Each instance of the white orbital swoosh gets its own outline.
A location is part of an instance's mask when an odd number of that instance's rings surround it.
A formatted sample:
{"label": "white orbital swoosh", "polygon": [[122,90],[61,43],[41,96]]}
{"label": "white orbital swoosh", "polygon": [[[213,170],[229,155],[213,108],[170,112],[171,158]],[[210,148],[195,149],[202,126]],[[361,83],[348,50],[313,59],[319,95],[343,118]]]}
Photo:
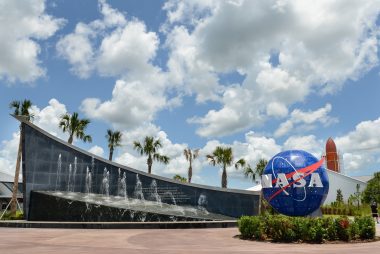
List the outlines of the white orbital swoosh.
{"label": "white orbital swoosh", "polygon": [[[274,168],[274,161],[277,159],[283,159],[285,161],[291,166],[295,173],[299,173],[297,171],[291,163],[285,158],[283,157],[277,156],[273,158],[272,163],[272,172],[276,179],[278,177],[275,175]],[[307,196],[306,190],[305,186],[303,187],[302,187],[304,191],[304,195],[303,199],[299,199],[293,198],[293,200],[301,202],[305,200]],[[283,192],[284,191],[286,195],[290,195],[289,194],[284,188]]]}

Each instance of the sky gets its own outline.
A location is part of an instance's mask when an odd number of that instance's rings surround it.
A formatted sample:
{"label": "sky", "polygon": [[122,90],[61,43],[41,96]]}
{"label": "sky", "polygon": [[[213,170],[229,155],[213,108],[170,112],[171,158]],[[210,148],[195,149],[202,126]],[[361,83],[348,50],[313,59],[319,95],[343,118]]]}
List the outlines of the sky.
{"label": "sky", "polygon": [[[122,146],[115,151],[114,161],[146,172],[146,159],[133,150],[133,141],[141,141],[148,135],[160,138],[163,146],[160,152],[172,158],[168,165],[153,163],[153,173],[171,178],[176,174],[187,176],[188,165],[183,154],[184,148],[200,149],[200,156],[195,160],[193,182],[220,187],[221,169],[210,165],[204,157],[218,146],[233,147],[234,161],[243,158],[253,167],[262,158],[268,160],[278,152],[290,149],[303,149],[319,157],[323,155],[326,140],[330,137],[334,139],[342,159],[343,172],[349,176],[370,175],[380,170],[380,106],[379,29],[380,0],[339,0],[335,1],[283,0],[191,0],[187,1],[171,0],[101,0],[53,1],[0,0],[0,171],[11,173],[14,171],[19,137],[17,121],[10,116],[9,103],[14,100],[30,99],[33,103],[34,124],[65,140],[69,137],[57,127],[62,114],[78,112],[80,117],[92,120],[86,132],[94,138],[91,144],[75,139],[74,145],[108,159],[108,149],[105,137],[107,128],[123,132]],[[230,166],[228,170],[228,187],[242,189],[254,186],[252,180],[244,178],[242,171]]]}

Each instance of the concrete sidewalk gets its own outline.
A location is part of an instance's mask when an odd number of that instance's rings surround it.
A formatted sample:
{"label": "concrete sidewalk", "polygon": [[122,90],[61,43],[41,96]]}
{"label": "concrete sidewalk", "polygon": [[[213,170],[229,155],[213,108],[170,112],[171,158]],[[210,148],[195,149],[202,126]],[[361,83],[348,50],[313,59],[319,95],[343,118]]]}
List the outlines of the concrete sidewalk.
{"label": "concrete sidewalk", "polygon": [[[239,233],[237,228],[213,229],[150,229],[146,230],[138,229],[103,230],[93,229],[34,229],[0,228],[0,247],[1,253],[40,254],[48,253],[51,254],[68,253],[72,254],[77,253],[129,253],[167,253],[171,254],[186,253],[286,253],[374,253],[380,249],[380,241],[367,243],[343,244],[280,244],[264,242],[247,241],[236,238]],[[380,225],[377,225],[378,235],[380,232]]]}

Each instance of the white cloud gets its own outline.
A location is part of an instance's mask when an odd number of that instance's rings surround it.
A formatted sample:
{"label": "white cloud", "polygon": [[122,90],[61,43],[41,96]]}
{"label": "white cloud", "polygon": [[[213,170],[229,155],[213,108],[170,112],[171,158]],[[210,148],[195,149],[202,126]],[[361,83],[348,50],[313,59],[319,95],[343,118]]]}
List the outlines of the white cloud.
{"label": "white cloud", "polygon": [[[105,1],[99,0],[99,10],[102,15],[102,19],[97,19],[87,24],[80,22],[76,25],[74,32],[67,35],[60,39],[56,46],[59,56],[67,60],[72,66],[71,71],[76,75],[82,78],[88,78],[93,71],[97,71],[100,75],[109,76],[123,76],[132,72],[137,76],[144,75],[148,70],[153,76],[155,69],[150,62],[155,56],[159,42],[158,37],[156,33],[147,31],[145,24],[137,19],[126,20],[126,15],[113,8]],[[100,45],[97,43],[100,39]]]}
{"label": "white cloud", "polygon": [[358,150],[369,151],[373,149],[380,148],[380,139],[378,138],[380,131],[380,118],[372,121],[370,120],[362,122],[356,125],[355,130],[350,132],[346,135],[335,139],[337,146],[346,151]]}
{"label": "white cloud", "polygon": [[284,143],[283,146],[283,150],[304,150],[312,154],[318,158],[320,158],[323,153],[324,155],[324,145],[323,141],[319,140],[313,135],[310,135],[306,136],[292,136],[287,139]]}
{"label": "white cloud", "polygon": [[274,135],[277,137],[283,136],[291,131],[294,131],[294,129],[312,129],[315,127],[312,125],[319,123],[324,126],[328,126],[337,122],[337,118],[332,117],[328,116],[332,109],[331,104],[326,104],[325,106],[314,111],[303,111],[299,109],[293,110],[288,120],[280,124],[279,128],[276,130]]}
{"label": "white cloud", "polygon": [[199,52],[197,51],[195,38],[192,37],[184,26],[174,27],[167,37],[165,44],[169,51],[169,58],[167,64],[169,70],[167,74],[168,76],[168,82],[176,85],[181,92],[189,95],[194,94],[198,103],[201,103],[210,100],[219,100],[218,93],[224,90],[222,88],[218,83],[218,78],[212,66],[200,60]]}
{"label": "white cloud", "polygon": [[92,71],[93,67],[94,55],[93,48],[90,40],[94,37],[94,33],[91,28],[87,25],[82,23],[78,23],[75,28],[75,32],[67,35],[58,41],[56,48],[58,52],[58,55],[68,61],[72,66],[70,70],[75,74],[82,78],[88,78]]}
{"label": "white cloud", "polygon": [[222,100],[225,105],[221,110],[211,110],[203,117],[195,117],[188,119],[188,123],[194,123],[202,125],[197,131],[197,134],[204,137],[217,136],[222,136],[244,130],[254,122],[261,122],[262,120],[261,116],[256,114],[257,112],[253,110],[247,109],[247,105],[253,100],[252,93],[248,90],[238,86],[232,86],[227,88],[223,95]]}
{"label": "white cloud", "polygon": [[[307,1],[209,1],[204,6],[195,1],[186,4],[179,1],[170,1],[166,6],[169,28],[165,27],[168,37],[166,44],[171,44],[168,65],[171,77],[184,85],[184,90],[196,93],[197,101],[202,101],[198,97],[203,96],[203,101],[212,99],[221,102],[221,110],[211,109],[205,116],[193,118],[192,122],[200,124],[199,134],[203,136],[223,136],[257,126],[272,117],[285,117],[291,105],[305,100],[307,96],[337,91],[348,79],[355,80],[378,64],[377,50],[378,46],[378,29],[376,22],[380,7],[380,1],[368,1],[364,4],[360,1]],[[237,72],[246,77],[241,86],[221,87],[218,83],[217,74]],[[227,89],[240,95],[238,99],[247,102],[244,108],[234,101],[225,99]],[[278,56],[278,65],[274,66],[270,60],[275,51]],[[201,89],[196,89],[193,79],[199,84],[207,84]],[[232,120],[223,116],[230,112]],[[185,7],[192,11],[188,13],[184,12]],[[226,128],[216,128],[221,125]]]}
{"label": "white cloud", "polygon": [[164,24],[164,28],[169,29],[165,26],[168,26],[178,22],[194,24],[196,22],[205,15],[207,15],[207,11],[212,11],[212,7],[214,7],[216,1],[212,0],[199,0],[187,1],[173,0],[169,0],[164,3],[163,9],[167,12],[167,24]]}
{"label": "white cloud", "polygon": [[0,169],[5,172],[11,175],[14,175],[16,163],[17,154],[19,143],[19,137],[20,137],[19,133],[13,133],[12,138],[13,139],[9,140],[2,141],[0,152]]}
{"label": "white cloud", "polygon": [[104,154],[104,149],[101,147],[96,145],[92,147],[87,151],[98,156],[102,157]]}
{"label": "white cloud", "polygon": [[[343,136],[335,138],[335,142],[337,147],[339,151],[342,155],[344,160],[344,168],[346,172],[359,171],[364,169],[368,169],[368,167],[375,164],[377,159],[380,155],[380,142],[379,138],[380,128],[380,118],[375,120],[364,121],[356,125],[355,130],[354,130]],[[372,170],[377,170],[373,168]]]}
{"label": "white cloud", "polygon": [[67,141],[68,136],[67,133],[63,133],[59,126],[60,119],[62,115],[63,115],[67,112],[65,104],[60,103],[57,99],[53,98],[49,101],[49,105],[41,110],[36,106],[32,106],[31,112],[34,116],[33,123],[51,134]]}
{"label": "white cloud", "polygon": [[1,19],[0,26],[0,80],[3,79],[12,83],[17,81],[26,82],[32,82],[38,78],[45,75],[46,71],[41,65],[41,61],[38,57],[41,51],[39,42],[52,36],[63,24],[63,19],[58,19],[45,13],[45,0],[39,0],[33,1],[14,0],[10,1],[2,1],[0,4],[0,15]]}
{"label": "white cloud", "polygon": [[149,63],[155,56],[159,42],[158,37],[155,32],[147,32],[146,29],[145,24],[136,20],[132,20],[126,24],[123,28],[119,28],[114,31],[108,36],[104,38],[101,44],[97,61],[97,66],[100,73],[104,75],[120,75],[128,73],[130,71],[139,71],[151,68]]}
{"label": "white cloud", "polygon": [[163,109],[168,109],[181,105],[181,96],[175,94],[169,97],[166,90],[173,87],[160,68],[152,64],[159,46],[159,38],[155,32],[147,31],[145,23],[135,18],[127,19],[125,14],[113,8],[104,1],[99,1],[99,10],[102,15],[102,19],[97,19],[87,24],[78,23],[74,32],[63,37],[56,45],[60,56],[68,60],[72,66],[71,70],[81,78],[88,78],[94,71],[103,76],[113,76],[119,78],[116,82],[110,99],[105,101],[95,98],[87,98],[82,101],[81,109],[88,117],[106,121],[118,128],[132,129],[144,123],[153,121],[157,112]]}
{"label": "white cloud", "polygon": [[154,85],[143,83],[138,81],[134,82],[126,82],[122,80],[118,80],[116,83],[112,93],[112,99],[104,102],[102,102],[98,99],[94,98],[90,98],[86,99],[82,102],[81,109],[86,115],[92,118],[105,120],[113,124],[118,128],[120,127],[130,129],[134,128],[140,125],[154,120],[155,113],[167,106],[167,101],[162,91],[150,89],[148,85]]}

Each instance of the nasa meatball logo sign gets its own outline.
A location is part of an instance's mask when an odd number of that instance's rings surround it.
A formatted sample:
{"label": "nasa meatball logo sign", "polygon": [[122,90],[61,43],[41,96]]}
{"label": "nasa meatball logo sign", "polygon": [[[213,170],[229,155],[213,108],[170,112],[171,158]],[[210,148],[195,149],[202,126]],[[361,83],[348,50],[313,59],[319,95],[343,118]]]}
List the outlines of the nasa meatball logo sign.
{"label": "nasa meatball logo sign", "polygon": [[271,206],[280,213],[291,216],[304,216],[310,214],[319,208],[325,199],[327,195],[329,187],[329,183],[327,173],[323,166],[324,159],[319,160],[309,153],[301,150],[288,150],[280,153],[274,156],[268,163],[262,176],[262,190],[264,198],[268,201]]}

